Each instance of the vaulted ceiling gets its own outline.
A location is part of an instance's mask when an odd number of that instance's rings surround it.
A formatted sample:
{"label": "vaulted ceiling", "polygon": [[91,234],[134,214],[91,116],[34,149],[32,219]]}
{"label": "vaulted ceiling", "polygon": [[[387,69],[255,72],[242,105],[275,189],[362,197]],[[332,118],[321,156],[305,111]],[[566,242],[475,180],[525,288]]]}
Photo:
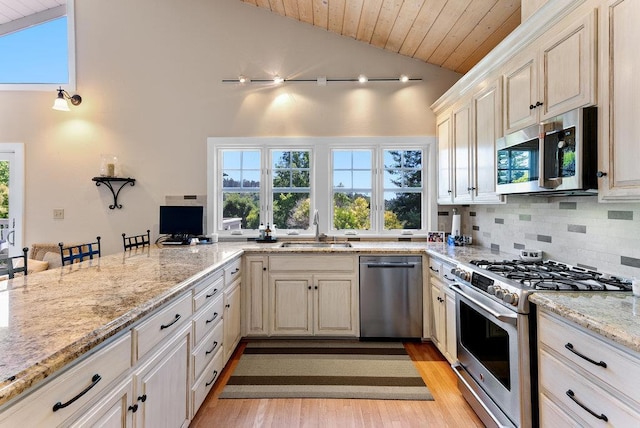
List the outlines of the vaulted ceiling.
{"label": "vaulted ceiling", "polygon": [[397,53],[411,57],[464,74],[520,24],[520,0],[240,0],[284,16]]}
{"label": "vaulted ceiling", "polygon": [[[240,0],[284,16],[397,53],[411,57],[464,74],[470,69],[514,29],[520,24],[520,0]],[[7,31],[15,29],[15,25],[33,25],[35,16],[40,15],[42,20],[50,19],[51,12],[66,5],[66,0],[0,0],[0,31],[4,26]]]}

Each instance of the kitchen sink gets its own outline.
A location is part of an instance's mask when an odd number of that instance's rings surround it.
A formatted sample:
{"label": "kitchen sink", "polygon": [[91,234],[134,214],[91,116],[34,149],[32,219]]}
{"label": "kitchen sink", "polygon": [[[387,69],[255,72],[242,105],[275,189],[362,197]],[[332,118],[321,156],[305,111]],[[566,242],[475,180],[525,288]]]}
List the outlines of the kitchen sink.
{"label": "kitchen sink", "polygon": [[281,244],[281,248],[350,248],[351,244],[347,242],[339,242],[335,243],[327,242],[285,242]]}

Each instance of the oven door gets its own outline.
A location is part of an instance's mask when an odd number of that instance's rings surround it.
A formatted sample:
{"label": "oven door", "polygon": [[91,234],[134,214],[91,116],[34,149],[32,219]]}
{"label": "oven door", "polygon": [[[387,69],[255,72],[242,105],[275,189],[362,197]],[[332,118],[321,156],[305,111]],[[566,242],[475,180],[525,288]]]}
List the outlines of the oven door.
{"label": "oven door", "polygon": [[[486,403],[488,408],[495,404],[508,419],[517,426],[520,426],[521,410],[521,401],[518,328],[518,313],[511,311],[488,297],[463,284],[453,284],[452,289],[456,292],[457,328],[457,349],[460,366],[470,375],[472,382],[471,388],[481,388],[479,396],[489,396],[493,403]],[[503,419],[500,415],[492,418]]]}

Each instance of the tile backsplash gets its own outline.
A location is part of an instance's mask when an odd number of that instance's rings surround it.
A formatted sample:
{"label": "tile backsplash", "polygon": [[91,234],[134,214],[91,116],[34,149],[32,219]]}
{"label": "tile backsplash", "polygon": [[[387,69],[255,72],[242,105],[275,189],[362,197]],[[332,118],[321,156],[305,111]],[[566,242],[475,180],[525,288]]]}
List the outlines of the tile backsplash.
{"label": "tile backsplash", "polygon": [[[472,235],[474,244],[517,256],[520,249],[539,249],[544,251],[546,259],[550,259],[629,277],[640,277],[640,203],[622,203],[610,204],[598,203],[596,196],[552,198],[533,196],[509,196],[506,205],[476,205],[460,207],[463,235]],[[439,211],[443,211],[451,207],[439,207]],[[445,213],[439,212],[440,217]]]}

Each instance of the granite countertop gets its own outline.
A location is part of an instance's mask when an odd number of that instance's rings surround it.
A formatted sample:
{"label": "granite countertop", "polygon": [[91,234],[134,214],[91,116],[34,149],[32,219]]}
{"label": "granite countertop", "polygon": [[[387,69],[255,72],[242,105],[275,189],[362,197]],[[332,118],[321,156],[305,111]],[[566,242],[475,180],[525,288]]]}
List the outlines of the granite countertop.
{"label": "granite countertop", "polygon": [[635,297],[629,292],[594,292],[590,293],[570,292],[536,292],[529,297],[529,301],[541,308],[557,314],[573,322],[634,351],[640,353],[640,297]]}
{"label": "granite countertop", "polygon": [[[0,282],[0,406],[51,375],[107,339],[124,330],[165,303],[187,290],[197,281],[230,260],[243,254],[347,253],[366,254],[421,254],[428,253],[454,263],[467,263],[473,259],[509,259],[513,256],[474,246],[456,247],[438,243],[395,241],[350,241],[352,248],[280,248],[281,242],[263,244],[245,241],[183,247],[153,247],[102,257],[98,259]],[[606,334],[613,306],[604,304],[593,310],[595,314],[602,313],[602,326],[598,332],[636,350],[640,348],[640,333],[635,315],[628,328],[621,326],[619,334]],[[562,302],[560,294],[537,293],[541,300],[551,311],[555,307],[568,307],[562,311],[569,312],[573,306]],[[575,312],[580,315],[592,310],[578,307]],[[589,293],[593,302],[599,298],[595,293]],[[622,296],[607,297],[611,300],[622,299]],[[595,320],[587,326],[599,325]]]}

